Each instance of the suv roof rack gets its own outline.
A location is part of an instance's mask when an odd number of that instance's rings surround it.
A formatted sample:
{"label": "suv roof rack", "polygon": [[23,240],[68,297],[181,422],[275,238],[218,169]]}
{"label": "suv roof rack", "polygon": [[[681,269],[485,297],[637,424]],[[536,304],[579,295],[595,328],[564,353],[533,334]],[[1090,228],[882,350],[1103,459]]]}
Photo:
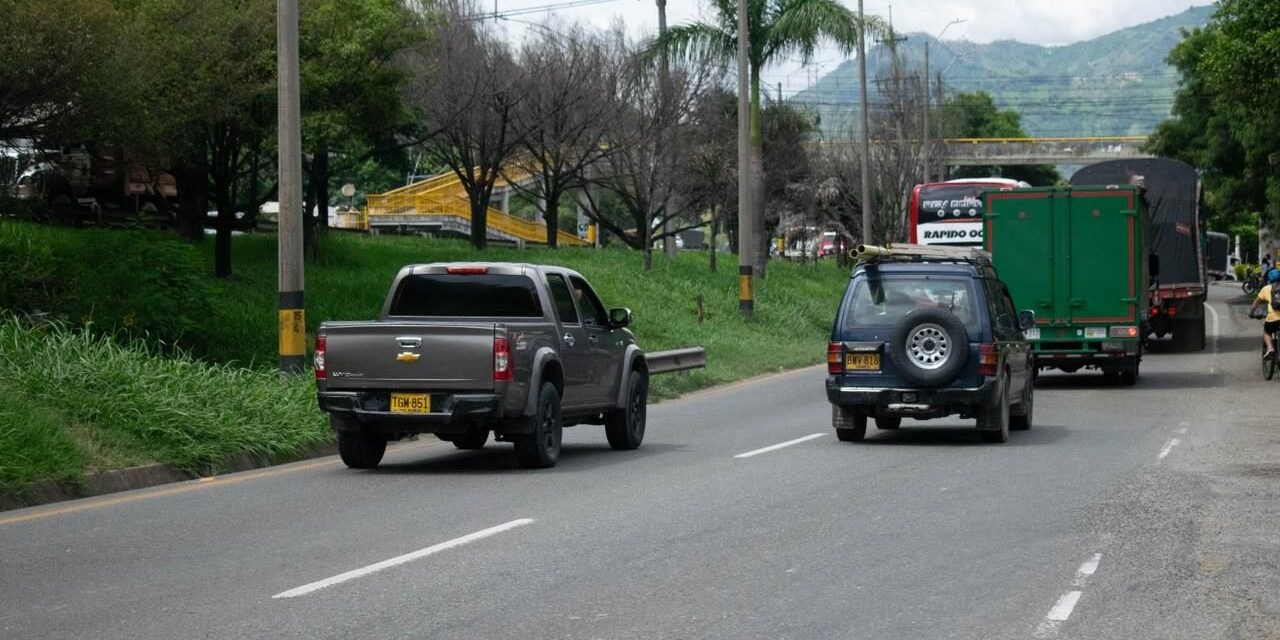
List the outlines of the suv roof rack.
{"label": "suv roof rack", "polygon": [[947,261],[968,262],[991,266],[991,253],[976,247],[956,247],[903,243],[896,243],[884,246],[858,245],[854,251],[854,256],[863,262],[890,261]]}

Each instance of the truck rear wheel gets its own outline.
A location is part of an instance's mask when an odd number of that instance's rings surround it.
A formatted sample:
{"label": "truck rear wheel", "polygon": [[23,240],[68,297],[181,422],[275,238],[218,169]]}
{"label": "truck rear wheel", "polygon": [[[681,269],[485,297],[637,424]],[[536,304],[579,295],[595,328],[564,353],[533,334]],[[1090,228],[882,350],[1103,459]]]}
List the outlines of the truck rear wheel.
{"label": "truck rear wheel", "polygon": [[556,465],[561,448],[562,430],[560,396],[555,386],[549,382],[545,382],[540,389],[535,414],[531,416],[532,432],[519,434],[513,437],[516,456],[521,466],[528,468],[548,468]]}
{"label": "truck rear wheel", "polygon": [[645,433],[647,410],[648,376],[643,370],[634,370],[629,377],[624,407],[613,409],[605,414],[605,428],[607,440],[614,450],[634,450],[641,445]]}
{"label": "truck rear wheel", "polygon": [[338,431],[337,436],[338,446],[340,457],[346,466],[355,469],[365,469],[377,467],[384,455],[387,443],[383,437],[361,431]]}

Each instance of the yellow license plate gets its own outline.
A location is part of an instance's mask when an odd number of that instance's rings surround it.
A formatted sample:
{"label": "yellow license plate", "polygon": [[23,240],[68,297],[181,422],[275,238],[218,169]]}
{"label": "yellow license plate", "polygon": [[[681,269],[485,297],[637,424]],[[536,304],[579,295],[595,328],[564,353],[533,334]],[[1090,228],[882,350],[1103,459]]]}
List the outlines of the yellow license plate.
{"label": "yellow license plate", "polygon": [[847,353],[845,357],[845,368],[848,370],[873,370],[878,371],[880,368],[880,353]]}
{"label": "yellow license plate", "polygon": [[390,409],[392,413],[426,414],[431,412],[431,403],[429,394],[421,394],[391,393]]}

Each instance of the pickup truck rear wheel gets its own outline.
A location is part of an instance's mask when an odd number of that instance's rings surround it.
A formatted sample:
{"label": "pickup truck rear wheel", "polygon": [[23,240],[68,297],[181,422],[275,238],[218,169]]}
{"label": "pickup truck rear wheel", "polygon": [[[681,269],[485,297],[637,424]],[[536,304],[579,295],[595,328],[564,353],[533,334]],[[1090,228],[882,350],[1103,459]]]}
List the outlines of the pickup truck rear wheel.
{"label": "pickup truck rear wheel", "polygon": [[891,430],[898,429],[900,426],[902,418],[899,416],[877,416],[875,420],[877,428],[884,430]]}
{"label": "pickup truck rear wheel", "polygon": [[537,401],[535,415],[531,417],[533,430],[529,433],[519,434],[513,437],[516,455],[520,465],[529,468],[548,468],[556,465],[561,448],[562,428],[560,398],[559,392],[551,382],[545,382],[541,387]]}
{"label": "pickup truck rear wheel", "polygon": [[337,431],[339,453],[342,460],[349,468],[358,469],[374,468],[379,464],[385,453],[387,441],[381,436],[360,431]]}
{"label": "pickup truck rear wheel", "polygon": [[627,393],[624,407],[611,410],[605,414],[605,428],[607,440],[614,450],[632,450],[638,448],[641,444],[645,433],[647,410],[648,376],[644,371],[636,370],[629,377]]}

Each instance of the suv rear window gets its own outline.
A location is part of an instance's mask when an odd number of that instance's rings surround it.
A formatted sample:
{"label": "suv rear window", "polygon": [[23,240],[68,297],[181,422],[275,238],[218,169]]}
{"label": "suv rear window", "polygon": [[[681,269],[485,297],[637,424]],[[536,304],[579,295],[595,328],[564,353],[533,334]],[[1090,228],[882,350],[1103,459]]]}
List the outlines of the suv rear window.
{"label": "suv rear window", "polygon": [[504,317],[541,318],[543,313],[533,281],[524,275],[467,274],[419,274],[408,276],[402,280],[392,300],[389,311],[390,316],[463,317]]}
{"label": "suv rear window", "polygon": [[977,304],[972,280],[959,278],[890,277],[862,278],[857,280],[849,300],[844,322],[845,329],[858,329],[874,327],[891,327],[904,316],[914,311],[930,308],[939,308],[950,311],[970,330],[978,330]]}

